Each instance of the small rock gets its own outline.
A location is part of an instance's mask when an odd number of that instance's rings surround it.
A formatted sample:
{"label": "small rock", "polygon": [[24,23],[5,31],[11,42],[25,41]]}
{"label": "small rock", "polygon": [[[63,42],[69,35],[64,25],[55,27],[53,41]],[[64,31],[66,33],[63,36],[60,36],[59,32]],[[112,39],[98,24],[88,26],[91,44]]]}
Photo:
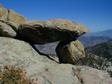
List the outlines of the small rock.
{"label": "small rock", "polygon": [[16,33],[11,26],[5,23],[0,21],[0,36],[11,37],[16,37]]}

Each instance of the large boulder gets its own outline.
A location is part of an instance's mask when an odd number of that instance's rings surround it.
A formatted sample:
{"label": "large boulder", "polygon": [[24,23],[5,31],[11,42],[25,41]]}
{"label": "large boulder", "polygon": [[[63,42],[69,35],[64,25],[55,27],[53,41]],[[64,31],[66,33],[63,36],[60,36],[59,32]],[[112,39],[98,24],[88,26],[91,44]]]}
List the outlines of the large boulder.
{"label": "large boulder", "polygon": [[110,84],[112,83],[112,79],[108,74],[108,73],[91,68],[83,66],[76,66],[68,64],[59,64],[49,59],[45,56],[40,55],[27,43],[23,41],[16,40],[11,38],[0,37],[0,66],[8,65],[12,65],[16,67],[20,67],[26,69],[30,78],[37,78],[38,80],[38,84],[102,84],[102,83],[106,84]]}
{"label": "large boulder", "polygon": [[38,44],[43,44],[57,41],[70,40],[75,40],[80,36],[84,34],[84,33],[88,31],[85,27],[79,24],[75,23],[72,22],[72,21],[61,19],[50,19],[52,20],[42,21],[35,21],[31,22],[31,21],[26,24],[21,25],[18,31],[18,38],[23,39],[21,40],[25,40],[31,43]]}
{"label": "large boulder", "polygon": [[85,55],[84,46],[77,40],[75,41],[68,42],[64,41],[60,42],[57,47],[56,50],[57,55],[59,59],[60,63],[69,63],[74,64],[80,59],[85,57]]}

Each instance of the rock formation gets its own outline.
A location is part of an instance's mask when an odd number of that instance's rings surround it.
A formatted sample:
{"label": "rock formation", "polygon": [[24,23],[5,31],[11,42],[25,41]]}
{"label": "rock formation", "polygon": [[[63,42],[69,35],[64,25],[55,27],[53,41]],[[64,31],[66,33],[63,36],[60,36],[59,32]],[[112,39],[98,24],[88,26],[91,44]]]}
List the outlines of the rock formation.
{"label": "rock formation", "polygon": [[[85,57],[85,53],[83,45],[76,39],[88,31],[85,27],[81,25],[68,20],[60,19],[52,19],[44,21],[28,21],[22,16],[18,14],[11,10],[9,10],[1,6],[0,7],[0,66],[1,70],[3,65],[12,65],[16,67],[20,67],[26,69],[29,76],[29,77],[33,77],[37,78],[37,84],[104,84],[110,84],[112,83],[112,79],[108,73],[106,72],[85,66],[80,66],[70,65],[72,64],[76,64],[76,62]],[[31,45],[36,44],[42,44],[54,42],[56,41],[60,41],[56,49],[57,54],[61,63],[71,63],[69,64],[61,64],[57,63],[54,61],[50,60],[48,56],[41,55],[33,49]],[[0,77],[0,83],[4,84],[3,83],[3,81]],[[12,77],[11,80],[15,80]],[[12,83],[10,84],[14,84],[16,83]]]}
{"label": "rock formation", "polygon": [[[53,20],[41,21],[29,22],[26,24],[21,25],[18,31],[18,37],[21,39],[25,40],[25,39],[34,44],[43,44],[51,42],[60,41],[75,41],[78,37],[82,35],[88,31],[85,27],[79,24],[74,23],[68,20],[60,19],[51,19]],[[30,35],[32,36],[29,36]]]}
{"label": "rock formation", "polygon": [[[32,22],[29,22],[26,24],[21,25],[20,28],[18,29],[17,36],[18,39],[24,40],[32,44],[45,44],[45,43],[50,43],[50,42],[60,41],[61,43],[59,43],[58,47],[62,48],[65,47],[68,44],[68,45],[71,45],[71,43],[73,41],[75,42],[76,40],[79,37],[88,31],[85,27],[79,24],[75,23],[72,22],[72,21],[69,21],[69,20],[64,20],[64,19],[51,19],[51,20],[47,20],[47,21],[35,21],[33,22],[33,21]],[[82,46],[82,47],[79,47],[78,50],[77,47],[74,46],[74,51],[71,48],[72,52],[71,51],[67,51],[63,49],[63,53],[62,54],[60,50],[58,50],[58,48],[56,49],[57,50],[57,55],[62,55],[57,57],[59,57],[59,60],[63,60],[63,61],[60,61],[60,63],[65,63],[64,61],[66,61],[66,63],[71,63],[74,64],[76,60],[78,60],[78,58],[82,58],[84,56],[84,53],[81,54],[79,55],[77,53],[80,53],[80,50],[83,50],[83,51],[81,51],[81,52],[84,52],[84,48],[81,43],[80,44],[76,42],[76,43],[74,44]],[[66,55],[68,55],[68,56],[65,56],[65,53],[64,52],[67,52],[71,54],[66,54]],[[70,60],[69,61],[66,61],[67,59],[71,59],[72,62],[70,62]],[[60,44],[62,44],[63,46],[60,46]],[[69,50],[70,47],[68,48],[68,47],[66,47]],[[76,48],[77,52],[75,51],[75,48]],[[58,51],[60,51],[59,53]],[[64,58],[66,58],[66,60]],[[75,56],[77,56],[75,57]],[[60,58],[61,57],[61,59]],[[75,58],[75,60],[74,59]],[[72,45],[73,46],[73,45]],[[72,47],[71,47],[72,48]],[[76,53],[76,54],[75,53]],[[67,58],[66,57],[67,57]]]}
{"label": "rock formation", "polygon": [[[72,42],[74,41],[76,45],[83,45],[80,43],[75,42],[78,37],[79,37],[88,31],[83,25],[67,20],[61,19],[51,19],[44,21],[28,21],[22,16],[9,9],[5,9],[4,7],[0,6],[1,11],[0,14],[1,15],[0,18],[1,28],[0,34],[1,36],[12,37],[22,40],[23,40],[31,44],[31,45],[38,44],[42,44],[54,42],[58,41],[60,42],[58,46],[58,47],[62,48],[66,46],[67,45],[71,45],[71,41]],[[73,60],[71,61],[73,62],[67,61],[66,62],[66,63],[70,63],[74,64],[76,60],[83,57],[84,55],[84,53],[80,54],[82,55],[78,55],[77,53],[80,53],[80,50],[83,50],[82,52],[84,52],[84,48],[85,47],[80,47],[78,48],[74,46],[74,49],[70,49],[74,52],[64,50],[63,48],[63,53],[59,52],[57,52],[57,54],[59,58],[59,60],[64,60],[59,62],[62,63],[65,61],[64,58]],[[64,53],[65,51],[71,54],[65,54],[69,56],[64,56]],[[62,47],[59,45],[63,43],[64,43],[63,46],[63,47]],[[68,50],[69,50],[70,47],[66,47],[67,49]],[[55,50],[59,51],[58,48]],[[75,51],[76,49],[77,51],[77,52]],[[74,59],[75,57],[75,61]]]}

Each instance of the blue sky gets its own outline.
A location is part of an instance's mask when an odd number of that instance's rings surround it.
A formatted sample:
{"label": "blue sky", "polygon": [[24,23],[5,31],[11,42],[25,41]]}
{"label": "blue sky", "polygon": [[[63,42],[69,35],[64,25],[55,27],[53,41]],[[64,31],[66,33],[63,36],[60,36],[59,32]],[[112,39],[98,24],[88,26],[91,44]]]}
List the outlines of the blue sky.
{"label": "blue sky", "polygon": [[95,32],[95,31],[99,31],[103,30],[112,29],[112,0],[0,0],[0,3],[6,7],[7,8],[12,9],[28,18],[28,19],[35,20],[46,20],[52,18],[62,18],[69,19],[76,22],[84,24],[87,27],[92,31]]}

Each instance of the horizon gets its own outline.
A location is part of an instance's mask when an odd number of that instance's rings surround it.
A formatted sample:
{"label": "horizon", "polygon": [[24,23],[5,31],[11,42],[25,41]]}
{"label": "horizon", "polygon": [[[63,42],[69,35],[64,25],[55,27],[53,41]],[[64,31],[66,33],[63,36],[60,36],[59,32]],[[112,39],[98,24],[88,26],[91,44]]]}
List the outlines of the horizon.
{"label": "horizon", "polygon": [[20,0],[1,0],[0,3],[1,4],[5,7],[9,9],[11,9],[24,16],[28,19],[31,20],[45,20],[53,18],[59,18],[68,19],[78,23],[80,23],[84,25],[88,28],[91,30],[89,31],[95,32],[107,30],[112,30],[112,1],[110,0],[93,0],[95,1],[87,0],[73,0],[69,1],[65,0],[56,0],[58,1],[49,0],[43,1],[45,0],[37,0],[39,1],[34,0],[30,1]]}

